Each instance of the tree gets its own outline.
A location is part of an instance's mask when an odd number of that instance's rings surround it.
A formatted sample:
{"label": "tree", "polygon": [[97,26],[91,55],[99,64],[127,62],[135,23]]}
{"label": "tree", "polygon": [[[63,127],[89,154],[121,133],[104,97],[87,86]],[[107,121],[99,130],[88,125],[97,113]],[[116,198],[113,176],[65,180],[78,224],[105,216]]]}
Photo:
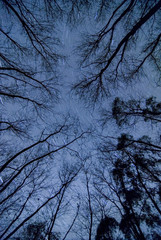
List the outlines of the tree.
{"label": "tree", "polygon": [[[160,122],[160,104],[155,97],[129,100],[116,95],[115,90],[119,84],[124,85],[149,76],[153,82],[159,83],[160,75],[160,0],[126,0],[114,1],[99,0],[95,1],[87,0],[59,0],[32,0],[1,0],[0,5],[2,19],[0,27],[1,40],[0,47],[0,151],[1,155],[0,164],[0,218],[1,222],[0,239],[41,238],[50,240],[54,238],[69,239],[86,239],[93,240],[95,233],[97,238],[120,239],[124,236],[129,239],[159,239],[160,207],[161,190],[160,183],[160,141],[156,133]],[[83,105],[67,92],[73,83],[75,92],[86,99],[90,105],[100,100],[101,108],[85,111]],[[153,135],[137,136],[131,132],[130,127],[139,123],[139,118],[146,128],[149,122],[156,130]],[[98,98],[104,96],[108,96],[112,90],[112,109],[108,108],[111,98]],[[100,120],[104,117],[104,128],[101,129]],[[113,133],[114,123],[117,130],[116,137]],[[90,111],[91,117],[87,119]],[[98,223],[98,231],[95,230]],[[66,113],[69,108],[70,114]],[[89,123],[92,118],[91,127]]]}
{"label": "tree", "polygon": [[[139,120],[139,117],[143,119],[145,121],[151,121],[155,123],[159,122],[161,121],[160,116],[161,118],[161,103],[156,101],[157,100],[153,97],[140,101],[134,100],[130,100],[126,102],[116,97],[113,103],[112,113],[114,118],[115,119],[117,124],[120,126],[123,124],[127,124],[130,123],[131,125],[137,123],[135,122]],[[130,122],[130,120],[132,121],[134,122]]]}
{"label": "tree", "polygon": [[[126,134],[122,134],[118,139],[116,147],[111,150],[109,145],[109,151],[105,143],[100,148],[101,153],[107,161],[108,157],[111,164],[105,165],[108,170],[109,167],[109,176],[105,177],[103,170],[99,173],[98,178],[101,178],[102,184],[96,183],[96,188],[101,195],[109,201],[118,212],[118,217],[115,218],[118,223],[120,233],[124,234],[127,239],[155,239],[155,235],[158,231],[161,219],[160,192],[160,186],[161,182],[160,175],[161,171],[159,162],[160,160],[161,147],[156,142],[156,135],[154,139],[147,136],[143,136],[136,140],[133,136]],[[116,98],[113,103],[113,107],[112,111],[118,125],[127,124],[129,123],[129,118],[133,125],[135,124],[140,117],[144,119],[144,121],[149,120],[151,121],[153,125],[157,123],[160,124],[160,104],[152,98],[148,99],[141,104],[140,101],[135,100],[126,102]],[[104,224],[107,226],[107,230],[101,229],[102,224],[101,221],[97,231],[105,237],[106,233],[110,234],[110,229],[108,229],[108,223]],[[105,185],[112,190],[114,196],[114,199],[109,191],[105,192],[103,185]],[[113,157],[110,153],[110,151],[116,152]]]}
{"label": "tree", "polygon": [[118,226],[118,225],[117,221],[113,218],[107,217],[107,216],[103,219],[102,219],[97,229],[97,234],[95,239],[98,240],[111,240],[115,238],[113,233]]}
{"label": "tree", "polygon": [[[29,193],[28,192],[29,190],[25,188],[27,186],[23,186],[24,191],[27,196],[27,200],[24,195],[22,199],[19,196],[18,200],[16,195],[9,201],[5,200],[2,206],[1,213],[1,217],[6,217],[6,213],[3,212],[7,209],[7,212],[13,214],[2,226],[3,231],[1,235],[1,239],[7,239],[15,234],[20,234],[19,229],[24,226],[27,222],[35,218],[40,214],[41,218],[44,214],[46,219],[48,217],[48,213],[43,213],[46,212],[46,207],[51,204],[55,208],[50,212],[51,218],[48,219],[48,224],[49,224],[47,232],[48,239],[51,239],[53,227],[58,216],[58,214],[62,208],[61,206],[64,199],[64,195],[68,188],[72,183],[77,176],[80,171],[82,166],[81,165],[77,167],[73,166],[69,172],[69,168],[66,169],[66,174],[62,182],[63,173],[61,173],[60,183],[56,175],[55,183],[56,185],[53,190],[49,184],[50,190],[45,192],[45,186],[41,186],[40,182],[36,182],[37,179],[35,179],[31,182],[31,186],[29,186],[31,189]],[[44,191],[45,195],[44,197],[38,192],[39,188]],[[41,180],[44,185],[44,179],[41,179]],[[68,198],[64,201],[68,202]],[[35,208],[31,205],[35,204]],[[32,188],[32,184],[35,186]],[[15,198],[17,202],[15,204]],[[54,181],[51,182],[54,184]],[[8,198],[11,196],[7,197]]]}
{"label": "tree", "polygon": [[[37,240],[42,240],[40,239],[45,240],[46,238],[45,239],[46,232],[46,228],[45,223],[41,222],[34,222],[36,223],[28,224],[28,225],[24,231],[21,236],[21,239],[26,240],[32,239]],[[52,233],[51,236],[51,240],[59,240],[59,235],[57,232],[56,234]],[[16,239],[18,240],[18,238]]]}
{"label": "tree", "polygon": [[[80,64],[82,68],[81,75],[73,88],[76,94],[85,99],[87,104],[94,104],[100,101],[100,105],[107,104],[110,93],[114,94],[113,87],[117,87],[120,83],[124,85],[137,79],[146,78],[150,72],[149,69],[155,73],[151,77],[152,81],[159,83],[160,79],[160,61],[158,57],[158,52],[160,48],[160,32],[158,27],[160,23],[160,15],[161,1],[112,1],[104,23],[96,26],[94,30],[89,32],[83,39],[78,49],[82,58]],[[118,230],[121,235],[128,239],[153,239],[159,228],[160,220],[160,167],[159,163],[160,155],[160,145],[157,143],[158,135],[151,137],[149,135],[137,137],[122,132],[120,137],[109,136],[105,135],[106,137],[99,135],[102,140],[98,148],[99,152],[100,163],[103,162],[103,166],[101,170],[95,169],[95,178],[94,186],[97,194],[108,203],[111,213],[106,215],[118,224]],[[156,130],[160,123],[160,104],[154,97],[146,98],[142,100],[133,99],[129,101],[123,100],[117,97],[113,103],[112,116],[116,120],[116,124],[120,127],[120,133],[122,125],[126,126],[130,125],[134,126],[139,119],[145,120],[145,125],[149,120]],[[106,230],[101,229],[103,220],[100,220],[97,237],[108,238],[115,239],[111,230],[106,222]],[[104,121],[107,125],[105,127],[105,132],[108,124],[112,127],[106,118],[106,114],[110,113],[108,108],[104,113]],[[105,101],[102,100],[104,96],[106,96]],[[115,214],[115,219],[112,214]],[[118,140],[117,144],[114,143]]]}
{"label": "tree", "polygon": [[[145,76],[144,74],[147,68],[145,63],[152,65],[151,69],[155,68],[157,81],[160,79],[160,61],[158,55],[160,47],[160,40],[161,36],[159,30],[161,1],[132,1],[123,0],[121,1],[112,1],[107,4],[109,4],[108,8],[109,10],[108,15],[103,27],[101,27],[92,34],[87,34],[86,39],[84,36],[84,41],[79,48],[82,57],[81,64],[84,69],[82,80],[75,84],[74,89],[79,96],[89,99],[95,103],[100,97],[109,95],[111,87],[119,85],[120,81],[127,83],[137,79],[141,76]],[[150,38],[146,37],[150,34]],[[139,44],[141,40],[143,44]]]}
{"label": "tree", "polygon": [[[10,239],[21,235],[21,229],[27,224],[31,227],[33,231],[37,231],[38,227],[32,224],[40,217],[45,216],[51,224],[49,230],[49,240],[53,235],[53,227],[58,217],[58,213],[63,209],[62,202],[68,202],[68,196],[64,201],[64,195],[70,185],[80,171],[83,161],[78,152],[80,141],[85,133],[79,125],[79,121],[69,114],[57,113],[56,106],[59,100],[60,88],[58,85],[58,60],[65,58],[59,51],[59,40],[54,31],[54,27],[57,19],[61,17],[62,9],[55,1],[28,1],[19,1],[15,0],[11,1],[4,0],[0,2],[1,15],[3,16],[0,28],[1,37],[0,64],[0,75],[1,79],[0,88],[0,106],[1,110],[0,123],[0,149],[1,153],[0,166],[0,174],[1,178],[0,189],[1,196],[0,201],[0,216],[1,220],[0,239]],[[68,167],[64,176],[61,170],[61,164],[66,158],[72,162],[72,170]],[[50,204],[56,207],[52,209],[52,216],[45,211]]]}

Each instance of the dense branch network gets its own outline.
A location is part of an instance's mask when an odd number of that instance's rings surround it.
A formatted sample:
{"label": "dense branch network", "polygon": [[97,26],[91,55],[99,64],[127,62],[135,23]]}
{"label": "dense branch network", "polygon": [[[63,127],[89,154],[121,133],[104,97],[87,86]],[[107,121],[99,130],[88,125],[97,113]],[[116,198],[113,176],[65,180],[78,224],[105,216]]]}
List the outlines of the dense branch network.
{"label": "dense branch network", "polygon": [[[0,239],[33,240],[33,239],[54,240],[83,239],[95,240],[110,239],[114,240],[133,239],[160,239],[161,199],[161,192],[160,163],[161,151],[159,129],[161,121],[161,104],[156,97],[149,97],[140,99],[124,98],[113,96],[108,108],[100,97],[110,94],[110,87],[116,86],[120,80],[123,84],[140,77],[147,77],[144,73],[149,62],[151,67],[147,70],[155,69],[156,81],[159,81],[160,69],[160,43],[161,39],[160,26],[160,16],[161,0],[122,0],[118,1],[94,0],[72,0],[64,1],[52,0],[33,1],[23,0],[2,0],[0,4],[3,18],[0,28],[1,39],[0,48],[0,146],[1,157],[0,162],[0,216],[1,220]],[[73,98],[67,98],[69,102],[58,102],[60,90],[64,95],[65,78],[62,72],[70,73],[70,56],[75,63],[74,53],[80,53],[75,57],[80,59],[80,65],[76,67],[78,71],[79,80],[74,87],[75,92],[86,98],[89,104],[101,100],[101,110],[94,109],[91,125],[87,122],[83,111],[81,120],[74,116],[73,108],[70,115],[66,113]],[[74,34],[69,38],[80,38],[78,51],[70,51],[69,63],[63,61],[66,43],[59,42],[59,37],[67,29],[66,35]],[[137,132],[140,137],[136,136],[134,130],[140,124],[147,132],[147,136]],[[76,71],[72,65],[72,82]],[[90,28],[90,33],[85,36],[84,30]],[[79,35],[83,27],[83,39]],[[62,25],[65,30],[57,29]],[[150,129],[154,129],[152,135]],[[76,116],[81,115],[81,111]]]}
{"label": "dense branch network", "polygon": [[[89,94],[92,101],[96,102],[100,95],[108,94],[110,83],[114,83],[122,79],[126,82],[130,79],[131,80],[138,74],[146,62],[155,55],[156,51],[160,44],[160,32],[157,27],[158,21],[153,22],[152,18],[159,18],[159,14],[161,6],[161,1],[158,1],[149,7],[148,1],[145,2],[144,11],[140,11],[141,6],[139,6],[140,2],[131,0],[133,1],[122,1],[112,13],[107,23],[99,32],[94,35],[88,35],[86,41],[79,48],[82,52],[82,59],[81,63],[86,72],[85,73],[82,81],[80,81],[74,86],[74,90],[84,98]],[[137,50],[138,54],[135,59],[132,55],[133,53],[132,49],[139,45],[138,41],[141,41],[142,31],[145,32],[149,30],[149,23],[153,30],[152,42],[144,38],[145,44],[148,47],[142,49],[141,45]],[[131,21],[131,26],[129,22],[128,29],[122,27],[120,23],[125,24],[125,21]],[[158,66],[156,58],[154,65]],[[130,20],[133,17],[135,21]],[[121,28],[119,33],[118,28]]]}

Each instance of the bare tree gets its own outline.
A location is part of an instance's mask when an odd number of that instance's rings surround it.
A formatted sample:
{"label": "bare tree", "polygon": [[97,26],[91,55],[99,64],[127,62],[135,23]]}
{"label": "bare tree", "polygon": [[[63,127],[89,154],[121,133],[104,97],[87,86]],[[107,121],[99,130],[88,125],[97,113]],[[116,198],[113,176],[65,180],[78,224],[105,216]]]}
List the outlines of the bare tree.
{"label": "bare tree", "polygon": [[[157,73],[157,82],[160,78],[160,61],[158,57],[160,46],[160,40],[161,36],[159,28],[160,20],[160,15],[161,1],[142,1],[125,0],[121,1],[112,1],[109,8],[111,11],[107,15],[108,19],[102,28],[97,32],[92,34],[88,34],[83,43],[79,46],[78,51],[81,52],[82,59],[81,66],[85,69],[82,73],[82,80],[76,83],[74,87],[76,93],[85,98],[90,99],[94,102],[96,102],[100,96],[107,96],[110,91],[110,87],[115,86],[121,81],[128,82],[139,77],[140,73],[142,76],[146,70],[146,63],[152,65],[152,69],[155,69]],[[139,44],[141,40],[143,44]]]}
{"label": "bare tree", "polygon": [[[51,218],[51,222],[48,229],[49,239],[52,234],[54,225],[61,208],[64,197],[70,183],[72,183],[79,172],[79,168],[83,162],[76,152],[81,144],[81,139],[84,139],[85,133],[79,125],[79,121],[68,115],[58,112],[57,114],[56,105],[59,99],[59,93],[57,65],[59,59],[63,57],[58,51],[60,42],[54,30],[56,21],[64,11],[61,6],[57,1],[31,1],[9,1],[3,0],[0,4],[2,19],[0,29],[1,38],[0,63],[0,74],[1,78],[0,87],[0,106],[1,110],[0,123],[0,149],[1,153],[0,166],[0,194],[1,192],[0,205],[1,220],[0,239],[6,239],[13,238],[21,233],[26,224],[31,223],[45,210],[49,203],[56,207],[56,211]],[[68,162],[73,161],[73,170],[67,169],[64,176],[59,176],[58,172],[60,167],[59,161],[62,163],[66,157]]]}
{"label": "bare tree", "polygon": [[[111,109],[104,110],[94,123],[92,138],[87,140],[87,136],[91,131],[84,130],[78,119],[61,112],[60,96],[63,91],[62,66],[62,59],[68,59],[64,55],[64,43],[60,43],[58,26],[63,21],[71,32],[78,30],[83,31],[82,38],[77,31],[80,44],[76,51],[70,53],[75,61],[74,54],[79,53],[75,58],[80,60],[80,64],[77,68],[79,77],[74,87],[75,92],[90,102],[96,102],[101,97],[110,93],[110,88],[120,83],[127,83],[140,77],[145,77],[148,72],[147,66],[150,62],[150,69],[155,70],[156,81],[160,80],[160,16],[161,0],[152,1],[146,0],[94,1],[88,0],[84,1],[44,0],[40,1],[14,0],[10,1],[2,0],[0,4],[2,18],[0,28],[1,39],[0,48],[0,151],[1,155],[0,164],[0,219],[2,223],[0,229],[0,239],[7,239],[24,238],[69,239],[73,238],[93,240],[96,233],[98,240],[103,236],[113,239],[124,235],[128,238],[145,239],[149,237],[142,226],[143,223],[151,232],[150,238],[156,237],[160,219],[160,156],[161,148],[157,139],[143,136],[139,138],[121,132],[121,126],[134,125],[141,119],[146,123],[150,121],[151,125],[160,126],[160,103],[154,98],[138,101],[126,101],[116,97]],[[104,121],[105,133],[109,118],[113,118],[113,123],[117,125],[121,134],[116,136],[103,135],[100,126],[100,117]],[[96,224],[100,225],[97,232]],[[90,26],[95,24],[95,30]],[[85,34],[86,28],[90,32]],[[39,227],[43,232],[37,231]],[[63,225],[66,220],[66,226]]]}

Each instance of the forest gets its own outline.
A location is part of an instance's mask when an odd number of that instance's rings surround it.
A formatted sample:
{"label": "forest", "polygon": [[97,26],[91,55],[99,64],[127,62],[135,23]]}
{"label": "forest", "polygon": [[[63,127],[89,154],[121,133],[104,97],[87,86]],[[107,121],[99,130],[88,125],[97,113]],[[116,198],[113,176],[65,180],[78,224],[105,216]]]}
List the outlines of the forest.
{"label": "forest", "polygon": [[0,148],[0,240],[10,240],[161,240],[161,82],[161,0],[28,0],[0,0],[0,7]]}

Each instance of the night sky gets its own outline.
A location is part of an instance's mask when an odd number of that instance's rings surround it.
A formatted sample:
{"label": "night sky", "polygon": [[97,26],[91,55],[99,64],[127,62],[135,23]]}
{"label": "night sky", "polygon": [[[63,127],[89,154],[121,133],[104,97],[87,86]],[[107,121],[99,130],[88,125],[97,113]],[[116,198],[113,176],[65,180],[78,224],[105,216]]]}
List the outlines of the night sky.
{"label": "night sky", "polygon": [[160,127],[161,119],[161,35],[160,29],[161,23],[161,1],[138,0],[134,1],[126,0],[112,1],[100,0],[96,1],[86,0],[57,0],[53,1],[45,0],[1,0],[0,7],[0,145],[0,239],[4,240],[11,239],[30,240],[34,239],[51,240],[91,240],[160,239],[161,207],[160,203],[161,195],[160,161],[161,149]]}

